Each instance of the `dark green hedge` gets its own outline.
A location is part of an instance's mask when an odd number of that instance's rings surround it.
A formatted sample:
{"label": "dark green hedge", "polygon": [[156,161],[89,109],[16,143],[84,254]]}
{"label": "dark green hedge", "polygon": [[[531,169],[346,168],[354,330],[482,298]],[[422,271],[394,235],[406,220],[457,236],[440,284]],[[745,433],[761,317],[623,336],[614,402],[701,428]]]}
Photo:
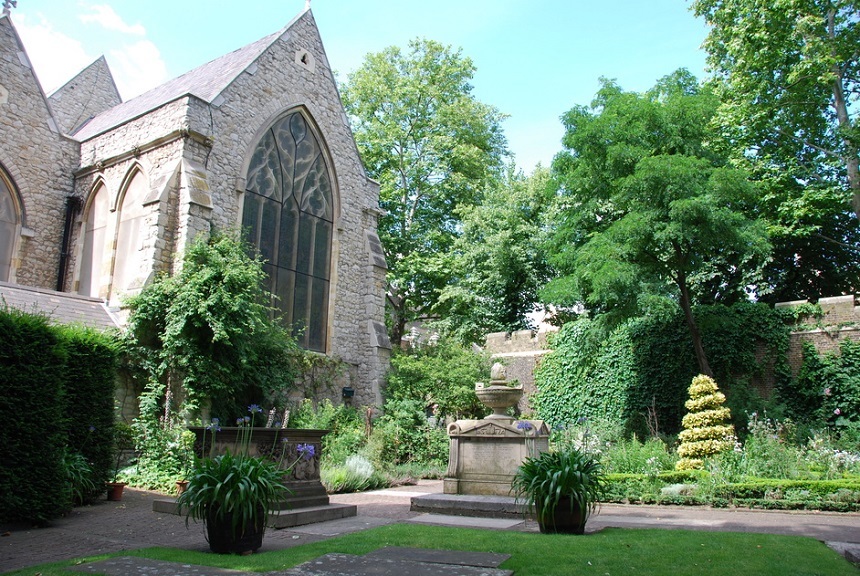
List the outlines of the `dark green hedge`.
{"label": "dark green hedge", "polygon": [[112,479],[114,463],[114,413],[117,361],[116,349],[112,338],[100,332],[74,327],[56,328],[67,353],[67,359],[64,372],[65,390],[66,430],[68,446],[73,450],[82,453],[92,468],[96,491],[89,496],[94,497],[102,494],[104,483]]}
{"label": "dark green hedge", "polygon": [[41,524],[66,512],[73,505],[62,462],[65,451],[82,453],[95,472],[93,479],[100,488],[109,471],[112,447],[115,359],[109,337],[75,329],[59,328],[49,325],[46,318],[9,309],[0,309],[0,422],[0,445],[2,452],[0,471],[0,520]]}

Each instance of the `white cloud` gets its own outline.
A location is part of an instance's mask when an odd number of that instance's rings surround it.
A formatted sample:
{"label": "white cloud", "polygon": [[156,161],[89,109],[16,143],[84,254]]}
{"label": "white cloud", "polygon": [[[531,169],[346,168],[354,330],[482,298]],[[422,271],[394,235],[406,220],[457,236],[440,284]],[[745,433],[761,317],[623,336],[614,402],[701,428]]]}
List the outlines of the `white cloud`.
{"label": "white cloud", "polygon": [[114,10],[110,5],[93,5],[87,7],[91,12],[80,15],[80,20],[84,23],[96,23],[106,29],[136,36],[146,36],[146,29],[139,23],[132,25],[127,24]]}
{"label": "white cloud", "polygon": [[95,57],[88,55],[82,43],[57,31],[42,17],[38,23],[32,23],[23,15],[18,14],[15,20],[15,26],[21,38],[31,62],[43,87],[48,94],[61,86],[84,68],[94,61]]}
{"label": "white cloud", "polygon": [[111,66],[118,88],[124,99],[132,98],[162,83],[168,79],[167,67],[157,47],[151,42],[147,40],[142,40],[133,44],[125,45],[118,49],[114,49],[110,51]]}

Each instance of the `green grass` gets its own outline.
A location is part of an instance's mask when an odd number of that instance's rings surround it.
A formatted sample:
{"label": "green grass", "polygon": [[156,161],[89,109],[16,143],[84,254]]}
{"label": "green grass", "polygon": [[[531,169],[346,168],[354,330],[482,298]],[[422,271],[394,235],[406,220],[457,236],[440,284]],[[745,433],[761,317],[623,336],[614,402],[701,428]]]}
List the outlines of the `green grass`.
{"label": "green grass", "polygon": [[[517,576],[636,574],[676,576],[700,576],[733,574],[786,576],[791,575],[858,575],[858,569],[817,540],[805,537],[741,533],[646,529],[609,529],[587,536],[550,535],[401,524],[395,524],[284,550],[264,552],[249,556],[225,556],[168,548],[154,548],[114,554],[135,556],[250,571],[267,571],[282,570],[329,552],[363,554],[384,546],[403,546],[506,553],[513,556],[501,566],[513,570]],[[35,567],[11,573],[17,575],[70,576],[65,567],[82,561],[71,561]],[[99,555],[86,561],[107,558]]]}

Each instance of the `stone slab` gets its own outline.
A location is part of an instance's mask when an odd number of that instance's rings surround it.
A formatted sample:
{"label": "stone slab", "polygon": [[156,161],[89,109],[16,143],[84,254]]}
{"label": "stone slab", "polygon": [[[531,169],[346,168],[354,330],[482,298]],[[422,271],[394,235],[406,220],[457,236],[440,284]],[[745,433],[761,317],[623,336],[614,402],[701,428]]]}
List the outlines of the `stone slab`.
{"label": "stone slab", "polygon": [[522,506],[518,505],[515,498],[510,496],[505,496],[450,494],[429,494],[411,498],[410,510],[414,512],[493,518],[502,518],[523,520],[525,517],[523,513]]}
{"label": "stone slab", "polygon": [[122,556],[85,564],[81,564],[69,567],[68,571],[102,574],[108,576],[240,576],[249,574],[244,572],[213,567],[164,561],[137,557]]}
{"label": "stone slab", "polygon": [[388,525],[396,522],[398,520],[387,518],[382,518],[366,516],[357,516],[324,522],[317,523],[291,528],[290,532],[295,533],[329,537],[356,532],[362,530]]}
{"label": "stone slab", "polygon": [[386,546],[364,555],[365,558],[371,558],[413,561],[418,562],[493,568],[497,568],[504,562],[510,558],[510,554],[458,551],[404,547]]}
{"label": "stone slab", "polygon": [[844,542],[837,542],[827,541],[825,544],[854,564],[860,564],[860,543]]}
{"label": "stone slab", "polygon": [[[325,522],[345,518],[357,516],[357,506],[350,504],[327,504],[319,506],[311,506],[285,510],[270,511],[267,526],[277,529],[290,528],[314,523]],[[152,504],[152,510],[158,513],[179,515],[180,511],[174,498],[155,498]]]}
{"label": "stone slab", "polygon": [[525,520],[521,519],[492,518],[456,515],[430,514],[422,514],[407,521],[413,523],[464,527],[504,530],[513,528],[522,525]]}
{"label": "stone slab", "polygon": [[373,558],[336,553],[331,553],[278,574],[282,576],[393,576],[513,576],[513,571],[494,568],[419,562],[381,558]]}

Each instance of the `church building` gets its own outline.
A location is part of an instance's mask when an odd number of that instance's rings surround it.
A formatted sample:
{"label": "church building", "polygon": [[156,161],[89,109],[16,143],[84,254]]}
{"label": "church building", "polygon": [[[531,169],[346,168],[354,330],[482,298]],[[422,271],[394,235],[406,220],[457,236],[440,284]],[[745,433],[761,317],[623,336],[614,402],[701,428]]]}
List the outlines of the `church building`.
{"label": "church building", "polygon": [[185,250],[201,232],[235,231],[261,250],[270,286],[285,317],[294,325],[302,348],[342,360],[348,368],[341,384],[355,389],[355,404],[380,404],[379,387],[388,365],[390,347],[384,322],[384,293],[386,266],[377,234],[379,184],[367,178],[312,13],[308,7],[282,30],[212,61],[126,102],[122,102],[105,59],[101,57],[52,94],[45,95],[8,13],[0,17],[0,295],[12,297],[30,291],[61,308],[70,302],[99,306],[121,319],[123,297],[138,292],[159,273],[174,273]]}

